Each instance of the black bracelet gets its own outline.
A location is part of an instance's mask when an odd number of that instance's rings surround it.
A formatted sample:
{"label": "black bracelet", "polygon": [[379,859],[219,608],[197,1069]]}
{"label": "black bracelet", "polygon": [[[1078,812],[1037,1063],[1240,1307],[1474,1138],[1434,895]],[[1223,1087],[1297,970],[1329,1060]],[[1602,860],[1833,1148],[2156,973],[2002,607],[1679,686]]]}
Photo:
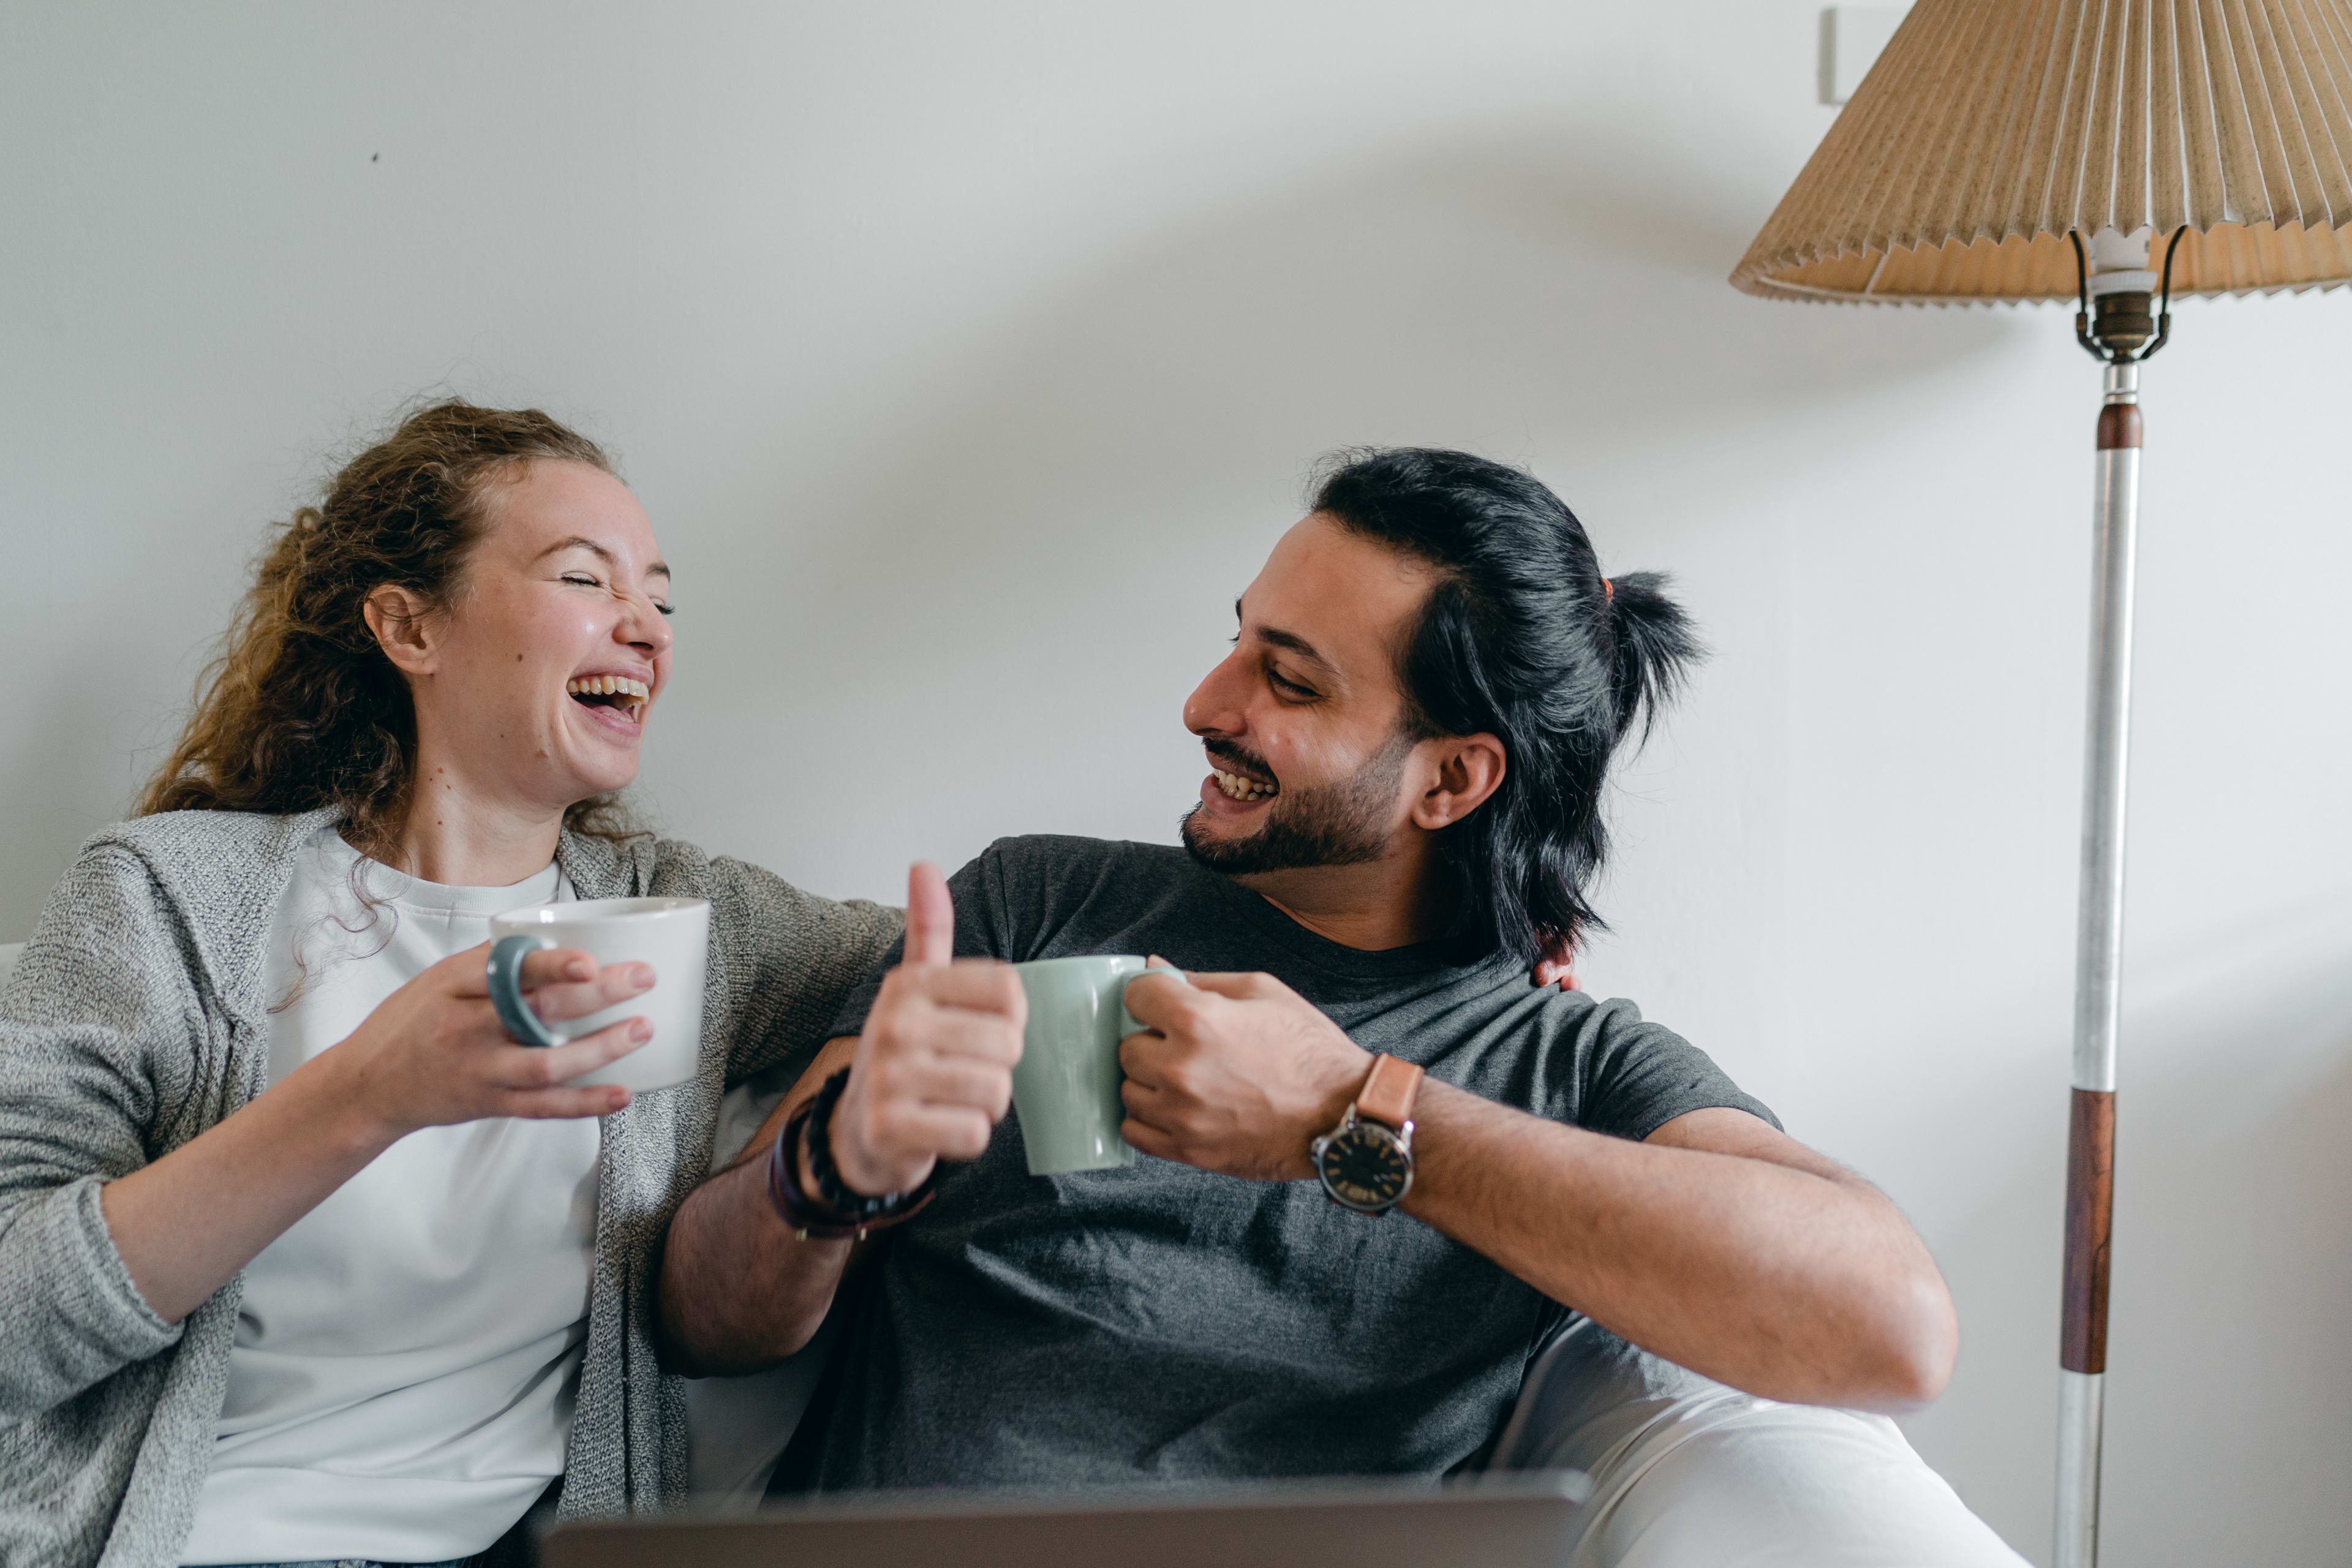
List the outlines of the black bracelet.
{"label": "black bracelet", "polygon": [[799,1175],[797,1153],[814,1101],[803,1105],[792,1114],[772,1145],[768,1163],[766,1189],[774,1210],[800,1240],[862,1238],[866,1227],[840,1222],[839,1217],[824,1211],[803,1190]]}
{"label": "black bracelet", "polygon": [[814,1097],[806,1130],[810,1169],[816,1181],[818,1200],[851,1222],[866,1225],[895,1215],[927,1195],[937,1176],[937,1165],[926,1181],[911,1190],[870,1196],[850,1190],[843,1180],[830,1149],[829,1126],[831,1115],[846,1089],[851,1069],[845,1068],[827,1079]]}
{"label": "black bracelet", "polygon": [[[781,1215],[800,1233],[809,1236],[857,1235],[906,1219],[929,1202],[938,1180],[938,1167],[915,1189],[875,1196],[856,1193],[843,1182],[829,1144],[830,1117],[846,1088],[850,1069],[845,1068],[827,1079],[807,1107],[792,1117],[771,1158],[770,1194]],[[816,1183],[815,1205],[800,1190],[792,1139],[804,1125],[810,1170]],[[808,1211],[818,1205],[831,1213],[824,1216],[812,1215]]]}

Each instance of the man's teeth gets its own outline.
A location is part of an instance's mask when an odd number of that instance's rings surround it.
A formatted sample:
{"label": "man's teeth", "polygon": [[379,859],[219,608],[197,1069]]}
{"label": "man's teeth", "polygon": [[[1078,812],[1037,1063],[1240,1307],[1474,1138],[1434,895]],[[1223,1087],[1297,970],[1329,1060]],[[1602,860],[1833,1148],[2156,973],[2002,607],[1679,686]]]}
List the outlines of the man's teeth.
{"label": "man's teeth", "polygon": [[597,676],[570,679],[567,683],[567,694],[574,696],[610,696],[620,700],[633,712],[641,709],[649,699],[650,689],[646,684],[630,678],[615,676]]}
{"label": "man's teeth", "polygon": [[1268,798],[1277,793],[1277,786],[1265,784],[1213,768],[1213,774],[1220,789],[1231,798],[1241,801]]}

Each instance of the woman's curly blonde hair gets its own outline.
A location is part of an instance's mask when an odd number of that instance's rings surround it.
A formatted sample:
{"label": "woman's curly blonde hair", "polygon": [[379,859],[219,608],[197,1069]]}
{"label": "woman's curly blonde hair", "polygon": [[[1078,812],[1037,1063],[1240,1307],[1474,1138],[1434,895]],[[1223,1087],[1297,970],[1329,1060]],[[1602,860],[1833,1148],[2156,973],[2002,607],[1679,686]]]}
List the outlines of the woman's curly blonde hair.
{"label": "woman's curly blonde hair", "polygon": [[[434,611],[450,605],[463,589],[466,563],[488,518],[488,489],[536,458],[576,462],[614,472],[600,447],[538,409],[493,410],[452,398],[420,408],[340,470],[320,506],[300,508],[276,533],[215,658],[198,680],[196,705],[173,752],[142,794],[136,815],[194,809],[291,814],[338,806],[344,837],[365,854],[379,855],[397,839],[411,796],[416,746],[415,709],[406,681],[381,649],[362,614],[367,596],[384,584],[408,589]],[[577,802],[564,816],[566,827],[612,839],[635,831],[614,795]]]}

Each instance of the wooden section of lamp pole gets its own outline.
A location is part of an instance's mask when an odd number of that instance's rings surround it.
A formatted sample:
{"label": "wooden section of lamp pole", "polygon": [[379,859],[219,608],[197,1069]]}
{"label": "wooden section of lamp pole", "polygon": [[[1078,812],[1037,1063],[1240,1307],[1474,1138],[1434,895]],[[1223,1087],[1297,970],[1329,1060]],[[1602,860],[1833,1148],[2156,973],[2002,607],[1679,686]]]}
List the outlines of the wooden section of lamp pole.
{"label": "wooden section of lamp pole", "polygon": [[2073,1089],[2069,1142],[2064,1253],[2064,1284],[2061,1363],[2064,1370],[2083,1373],[2104,1373],[2107,1329],[2114,1178],[2115,1092],[2077,1089]]}
{"label": "wooden section of lamp pole", "polygon": [[2101,451],[2140,448],[2143,444],[2143,423],[2140,410],[2137,405],[2107,405],[2101,408],[2097,425],[2096,447]]}

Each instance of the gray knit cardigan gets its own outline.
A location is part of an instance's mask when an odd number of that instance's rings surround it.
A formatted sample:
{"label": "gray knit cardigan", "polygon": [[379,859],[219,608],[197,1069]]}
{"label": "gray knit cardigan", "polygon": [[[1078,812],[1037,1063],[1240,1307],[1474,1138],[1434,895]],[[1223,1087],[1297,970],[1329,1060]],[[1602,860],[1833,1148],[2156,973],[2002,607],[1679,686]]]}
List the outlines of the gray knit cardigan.
{"label": "gray knit cardigan", "polygon": [[[299,847],[331,819],[329,813],[288,816],[187,811],[137,819],[92,837],[45,905],[37,931],[0,995],[0,1563],[160,1568],[176,1564],[206,1475],[225,1393],[243,1280],[234,1279],[177,1326],[162,1321],[136,1291],[100,1214],[100,1185],[190,1141],[264,1090],[268,1059],[265,940]],[[682,1387],[656,1365],[654,1311],[659,1243],[670,1215],[706,1173],[719,1101],[727,1084],[818,1047],[842,1002],[900,933],[898,911],[862,901],[837,903],[807,895],[763,870],[673,841],[608,842],[566,833],[558,858],[581,898],[686,895],[714,906],[700,1076],[604,1119],[590,1320],[559,1511],[571,1518],[656,1509],[682,1497],[688,1474]]]}

